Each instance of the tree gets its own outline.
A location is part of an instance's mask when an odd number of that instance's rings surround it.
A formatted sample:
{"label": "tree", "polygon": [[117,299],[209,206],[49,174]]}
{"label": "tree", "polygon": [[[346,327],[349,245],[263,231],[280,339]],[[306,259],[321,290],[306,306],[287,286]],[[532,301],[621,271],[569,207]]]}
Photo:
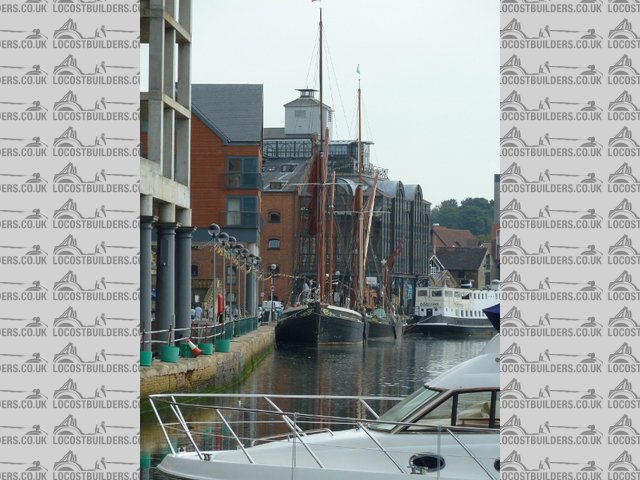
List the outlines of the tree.
{"label": "tree", "polygon": [[494,206],[494,202],[486,199],[477,197],[473,198],[469,197],[459,204],[455,199],[446,200],[432,210],[432,223],[441,225],[449,228],[466,229],[470,230],[473,234],[479,237],[489,237],[491,230],[491,226],[493,222]]}

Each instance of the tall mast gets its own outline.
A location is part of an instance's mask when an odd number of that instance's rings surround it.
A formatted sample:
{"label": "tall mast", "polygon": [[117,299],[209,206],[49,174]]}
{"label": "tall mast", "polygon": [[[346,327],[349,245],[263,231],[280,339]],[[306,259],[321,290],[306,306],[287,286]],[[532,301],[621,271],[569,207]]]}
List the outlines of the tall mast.
{"label": "tall mast", "polygon": [[332,173],[330,191],[329,220],[329,226],[328,239],[329,243],[328,252],[328,291],[327,295],[329,303],[333,303],[333,288],[332,283],[334,268],[334,245],[333,241],[334,237],[334,227],[335,197],[336,171],[335,173],[335,169]]}
{"label": "tall mast", "polygon": [[318,206],[317,210],[318,214],[317,223],[319,227],[316,240],[316,266],[319,300],[324,301],[325,283],[325,208],[324,175],[325,171],[324,167],[325,161],[324,129],[323,114],[323,35],[322,10],[320,7],[319,34],[319,62],[320,128],[319,136],[320,140],[319,147],[318,176],[318,186],[317,190],[318,200]]}
{"label": "tall mast", "polygon": [[[362,160],[362,149],[361,126],[361,98],[360,75],[358,81],[358,132],[357,159],[358,173],[358,177],[360,184],[362,181],[362,173],[363,169]],[[358,75],[359,73],[359,65],[358,67]]]}

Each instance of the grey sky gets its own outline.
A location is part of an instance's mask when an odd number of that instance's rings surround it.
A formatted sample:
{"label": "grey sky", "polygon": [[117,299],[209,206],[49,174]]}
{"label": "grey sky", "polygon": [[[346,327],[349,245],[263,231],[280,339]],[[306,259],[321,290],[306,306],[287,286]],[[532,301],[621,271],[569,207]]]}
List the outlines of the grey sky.
{"label": "grey sky", "polygon": [[375,142],[372,159],[375,164],[390,170],[390,177],[408,183],[421,183],[426,198],[435,205],[448,198],[463,199],[470,196],[493,197],[493,174],[499,170],[498,143],[499,133],[497,112],[499,56],[497,38],[499,27],[497,3],[479,0],[335,0],[194,0],[193,17],[192,78],[194,83],[264,83],[264,120],[266,128],[282,126],[284,119],[283,105],[297,97],[296,88],[313,87],[316,75],[315,56],[319,5],[323,8],[325,39],[329,55],[325,72],[325,101],[335,109],[336,125],[331,138],[343,139],[357,136],[356,111],[357,80],[356,67],[360,64],[365,118],[363,123],[364,137]]}

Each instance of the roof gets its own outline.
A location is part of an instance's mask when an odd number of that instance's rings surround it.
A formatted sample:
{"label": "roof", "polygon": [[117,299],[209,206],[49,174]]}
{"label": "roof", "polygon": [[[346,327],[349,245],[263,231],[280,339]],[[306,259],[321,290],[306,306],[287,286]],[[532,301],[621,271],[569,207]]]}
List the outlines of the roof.
{"label": "roof", "polygon": [[450,271],[455,270],[461,271],[468,270],[477,270],[481,265],[488,250],[483,247],[476,248],[454,247],[443,247],[436,249],[436,257],[445,268]]}
{"label": "roof", "polygon": [[192,109],[195,115],[227,143],[260,143],[262,139],[263,115],[263,85],[259,84],[192,84]]}
{"label": "roof", "polygon": [[435,248],[444,247],[478,247],[481,243],[478,238],[473,235],[468,229],[452,229],[442,226],[432,226],[433,245]]}
{"label": "roof", "polygon": [[[275,161],[271,160],[263,164],[262,180],[263,182],[263,192],[280,191],[287,191],[300,190],[308,180],[308,171],[311,164],[311,160],[292,162],[294,161]],[[271,189],[272,182],[282,182],[282,189]],[[290,172],[288,167],[284,169],[288,171],[282,171],[283,165],[294,166]]]}

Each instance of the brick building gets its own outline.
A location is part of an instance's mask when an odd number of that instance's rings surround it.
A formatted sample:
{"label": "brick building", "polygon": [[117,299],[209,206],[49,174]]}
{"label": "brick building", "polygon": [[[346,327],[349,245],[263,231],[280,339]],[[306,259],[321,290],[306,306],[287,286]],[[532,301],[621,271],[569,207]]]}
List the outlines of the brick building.
{"label": "brick building", "polygon": [[[262,224],[261,212],[262,204],[261,185],[263,109],[263,85],[193,84],[192,89],[191,169],[191,203],[193,224],[197,229],[193,236],[192,269],[193,293],[201,303],[207,302],[207,307],[211,306],[210,291],[213,276],[211,240],[207,231],[209,224],[215,223],[240,242],[254,255],[259,255],[260,235]],[[257,277],[251,274],[245,275],[244,270],[227,266],[227,292],[232,306],[239,300],[252,314],[257,306]],[[218,256],[216,262],[217,289],[221,287],[222,269],[222,258]],[[236,297],[239,286],[240,298]]]}

